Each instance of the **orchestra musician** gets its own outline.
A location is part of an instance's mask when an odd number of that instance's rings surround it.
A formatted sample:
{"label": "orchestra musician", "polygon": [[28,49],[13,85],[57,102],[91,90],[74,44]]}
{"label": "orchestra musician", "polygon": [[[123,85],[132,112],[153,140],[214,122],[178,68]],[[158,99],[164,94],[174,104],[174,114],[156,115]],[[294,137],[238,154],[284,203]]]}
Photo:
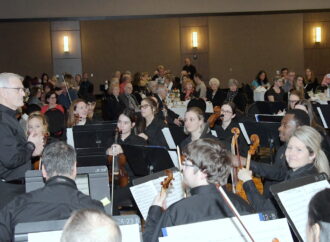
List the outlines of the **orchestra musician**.
{"label": "orchestra musician", "polygon": [[67,127],[70,128],[77,125],[83,125],[90,124],[92,123],[90,119],[88,117],[88,106],[86,102],[82,99],[76,99],[71,103],[68,114],[68,120]]}
{"label": "orchestra musician", "polygon": [[[231,102],[226,102],[221,106],[220,117],[221,122],[218,126],[217,122],[214,128],[217,133],[218,139],[226,146],[227,150],[231,150],[231,143],[233,134],[232,134],[231,130],[235,127],[239,128],[239,124],[235,121],[236,117],[236,107],[235,103]],[[248,147],[246,142],[243,136],[239,136],[238,140],[239,146],[240,155],[246,156],[247,154]]]}
{"label": "orchestra musician", "polygon": [[328,187],[314,195],[309,204],[308,214],[307,235],[307,242],[325,242],[330,240],[330,209],[329,211],[330,203],[330,189]]}
{"label": "orchestra musician", "polygon": [[164,122],[156,116],[158,111],[157,106],[157,102],[151,97],[146,97],[148,98],[144,98],[141,102],[141,113],[142,119],[140,119],[138,126],[137,124],[138,135],[147,141],[149,145],[156,145],[163,146],[167,147],[167,144],[161,130],[164,128]]}
{"label": "orchestra musician", "polygon": [[[155,199],[149,210],[143,237],[144,241],[149,242],[157,241],[161,234],[161,228],[178,225],[234,216],[230,209],[226,204],[219,192],[217,186],[225,186],[230,173],[231,163],[229,153],[224,149],[219,141],[212,139],[198,139],[193,141],[184,148],[183,154],[186,158],[182,163],[183,182],[189,187],[191,196],[181,200],[167,208],[165,203],[166,193],[160,193]],[[242,199],[231,192],[227,192],[227,194],[240,214],[247,214],[253,212],[250,206]],[[164,212],[161,208],[165,208]]]}
{"label": "orchestra musician", "polygon": [[203,138],[207,138],[216,139],[210,132],[209,126],[207,122],[205,122],[204,118],[204,114],[200,108],[196,107],[190,107],[185,114],[184,123],[184,132],[189,136],[181,142],[180,147],[182,149],[187,145],[193,141],[199,139]]}
{"label": "orchestra musician", "polygon": [[[279,128],[279,138],[284,144],[280,146],[275,155],[274,163],[272,164],[260,162],[251,161],[250,169],[251,169],[253,173],[263,178],[264,178],[264,197],[269,198],[273,197],[272,196],[269,191],[269,187],[274,184],[283,181],[289,169],[286,162],[285,151],[289,140],[292,135],[297,128],[305,125],[309,125],[309,118],[307,114],[301,110],[294,109],[288,111],[281,121],[281,125]],[[232,161],[235,167],[239,167],[239,162],[236,156]],[[244,157],[240,157],[241,164],[244,166],[246,165],[246,160]]]}
{"label": "orchestra musician", "polygon": [[1,136],[0,141],[0,192],[1,190],[0,208],[1,208],[16,196],[25,192],[25,185],[23,184],[25,173],[26,171],[31,169],[31,157],[40,155],[43,152],[44,142],[43,138],[38,136],[33,132],[27,138],[21,126],[16,118],[16,110],[20,107],[24,105],[23,98],[25,95],[22,79],[19,75],[11,73],[0,73],[0,132]]}
{"label": "orchestra musician", "polygon": [[[330,174],[329,162],[320,144],[322,139],[321,135],[313,128],[309,126],[301,126],[295,130],[288,143],[285,152],[286,159],[289,170],[286,172],[284,180],[292,180],[309,175],[313,175],[324,172],[329,176]],[[238,178],[244,182],[243,187],[251,204],[256,211],[271,210],[276,210],[271,200],[264,197],[257,191],[255,185],[252,181],[252,172],[244,168],[243,167],[238,173]]]}

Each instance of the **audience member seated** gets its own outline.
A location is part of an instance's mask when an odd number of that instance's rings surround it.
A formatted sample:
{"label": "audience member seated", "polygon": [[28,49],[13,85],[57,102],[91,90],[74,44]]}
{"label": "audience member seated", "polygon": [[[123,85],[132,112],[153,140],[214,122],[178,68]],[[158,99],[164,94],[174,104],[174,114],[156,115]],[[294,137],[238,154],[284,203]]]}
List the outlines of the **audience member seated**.
{"label": "audience member seated", "polygon": [[146,97],[147,85],[148,82],[150,78],[148,72],[138,73],[140,72],[136,73],[133,84],[134,95],[139,104],[141,103],[142,99]]}
{"label": "audience member seated", "polygon": [[274,84],[265,94],[265,100],[271,102],[283,102],[284,100],[284,92],[282,88],[283,84],[283,80],[282,78],[278,78],[274,80]]}
{"label": "audience member seated", "polygon": [[177,114],[167,107],[166,103],[166,99],[168,95],[168,91],[165,85],[161,84],[159,84],[157,90],[157,95],[156,95],[152,98],[155,98],[157,102],[159,111],[157,115],[160,119],[164,120],[164,123],[167,124],[174,124],[180,126],[181,124],[180,120],[179,119],[179,115]]}
{"label": "audience member seated", "polygon": [[190,100],[194,97],[196,96],[195,90],[194,87],[194,82],[190,79],[188,79],[183,82],[183,91],[180,95],[181,100],[183,101]]}
{"label": "audience member seated", "polygon": [[42,171],[43,177],[47,180],[44,187],[29,193],[18,196],[15,198],[0,211],[0,233],[2,241],[11,241],[13,238],[15,225],[19,223],[40,221],[65,219],[69,217],[73,211],[85,208],[92,208],[104,211],[103,205],[99,201],[93,200],[79,191],[78,190],[74,180],[75,180],[77,170],[76,165],[76,154],[74,148],[63,142],[56,142],[45,147],[42,156]]}
{"label": "audience member seated", "polygon": [[206,99],[206,95],[207,89],[205,83],[204,83],[202,75],[198,73],[195,73],[193,80],[195,81],[196,85],[195,92],[196,90],[196,95],[194,95],[198,98],[201,98]]}
{"label": "audience member seated", "polygon": [[251,85],[253,89],[253,90],[260,86],[262,86],[266,88],[267,90],[270,86],[267,76],[267,73],[265,71],[261,70],[261,72],[260,70],[256,76],[256,79],[252,81]]}
{"label": "audience member seated", "polygon": [[104,213],[98,210],[92,209],[82,209],[84,210],[75,211],[68,220],[65,225],[62,234],[61,238],[61,242],[121,242],[121,231],[116,223],[111,217]]}
{"label": "audience member seated", "polygon": [[132,83],[132,77],[130,72],[126,71],[127,72],[124,72],[121,76],[119,83],[120,90],[120,94],[123,94],[125,92],[125,88],[126,84],[131,83]]}
{"label": "audience member seated", "polygon": [[299,102],[302,98],[303,100],[303,96],[301,96],[301,92],[300,92],[296,90],[292,90],[289,95],[288,100],[288,110],[290,110],[294,109],[295,106],[297,102]]}
{"label": "audience member seated", "polygon": [[27,103],[28,105],[32,105],[33,104],[37,105],[41,108],[43,105],[43,104],[40,99],[42,94],[42,91],[40,87],[32,87],[30,91],[30,94],[29,99]]}
{"label": "audience member seated", "polygon": [[162,65],[158,65],[158,66],[153,77],[152,76],[152,80],[156,81],[158,85],[159,84],[164,84],[165,80],[165,76],[168,72],[166,71],[164,66]]}
{"label": "audience member seated", "polygon": [[306,85],[305,82],[304,77],[300,75],[298,75],[294,82],[294,86],[293,88],[290,92],[290,93],[294,90],[300,94],[298,95],[302,98],[300,99],[309,99],[309,96],[306,92],[305,94],[305,89],[304,91]]}
{"label": "audience member seated", "polygon": [[[295,130],[288,143],[285,153],[287,164],[290,168],[285,175],[285,180],[293,180],[304,176],[317,174],[324,172],[329,176],[330,172],[329,163],[325,154],[320,145],[322,138],[320,134],[313,128],[308,126],[301,126]],[[267,199],[258,192],[252,179],[252,172],[244,168],[242,168],[238,173],[238,178],[243,181],[243,186],[251,205],[256,211],[271,210],[277,211],[276,210],[273,203],[270,199]]]}
{"label": "audience member seated", "polygon": [[57,96],[55,92],[56,91],[51,91],[47,93],[45,99],[46,97],[46,105],[44,105],[41,109],[41,111],[44,115],[48,110],[55,109],[56,109],[60,111],[64,114],[64,109],[61,105],[57,104]]}
{"label": "audience member seated", "polygon": [[200,108],[196,107],[190,107],[185,114],[184,123],[184,132],[189,136],[181,142],[180,147],[182,149],[188,145],[190,143],[198,139],[206,138],[217,139],[211,134],[208,123],[204,121],[204,114]]}
{"label": "audience member seated", "polygon": [[43,89],[42,94],[40,99],[42,103],[46,103],[46,94],[51,91],[54,91],[54,87],[50,82],[46,84],[43,87]]}
{"label": "audience member seated", "polygon": [[149,96],[155,96],[157,93],[158,83],[156,81],[152,80],[148,82],[146,95]]}
{"label": "audience member seated", "polygon": [[87,104],[84,100],[80,99],[75,99],[77,100],[73,101],[69,109],[68,116],[68,120],[67,127],[70,128],[77,125],[79,126],[82,125],[91,124],[92,122],[88,117],[88,109]]}
{"label": "audience member seated", "polygon": [[125,107],[124,103],[119,99],[119,91],[120,89],[118,84],[111,84],[109,89],[108,90],[108,94],[103,104],[103,119],[106,120],[117,120],[120,114]]}
{"label": "audience member seated", "polygon": [[156,117],[157,111],[158,113],[157,107],[157,103],[152,97],[148,97],[144,99],[143,99],[141,103],[141,114],[142,118],[139,122],[137,130],[139,134],[138,135],[143,138],[147,141],[149,145],[154,145],[165,146],[166,148],[167,144],[166,141],[161,131],[164,126],[164,121]]}
{"label": "audience member seated", "polygon": [[314,195],[310,202],[309,201],[308,211],[307,234],[307,242],[325,242],[330,241],[330,209],[329,211],[330,203],[330,189],[328,187]]}
{"label": "audience member seated", "polygon": [[125,108],[129,108],[134,110],[137,111],[139,110],[139,106],[138,102],[136,98],[132,93],[133,91],[133,87],[131,83],[127,83],[124,88],[124,93],[119,95],[119,99],[124,103],[125,107]]}
{"label": "audience member seated", "polygon": [[[225,186],[231,169],[230,156],[228,152],[221,146],[220,142],[212,139],[199,139],[190,143],[183,151],[185,159],[182,163],[183,183],[190,188],[190,196],[179,201],[167,208],[164,202],[166,198],[166,192],[161,192],[155,199],[149,210],[143,237],[144,241],[153,242],[158,241],[158,237],[162,237],[161,229],[165,227],[197,222],[234,216],[227,204],[219,192],[216,186]],[[241,215],[253,212],[250,206],[242,199],[231,192],[226,193],[238,211]]]}
{"label": "audience member seated", "polygon": [[[235,121],[236,115],[236,107],[235,103],[231,102],[225,102],[221,107],[221,113],[220,118],[221,122],[218,126],[217,123],[214,128],[217,133],[218,139],[224,144],[227,149],[227,150],[231,150],[231,144],[232,138],[234,134],[231,131],[233,127],[239,128],[239,124]],[[247,151],[248,149],[247,144],[242,135],[240,135],[238,141],[240,155],[246,156],[247,155]]]}
{"label": "audience member seated", "polygon": [[174,89],[174,76],[171,74],[166,74],[165,77],[164,83],[165,87],[169,90],[167,91],[172,91],[170,90]]}
{"label": "audience member seated", "polygon": [[225,99],[225,95],[224,94],[220,89],[220,81],[216,78],[211,78],[209,82],[210,88],[212,89],[208,89],[207,92],[207,101],[211,101],[213,105],[213,107],[222,105]]}
{"label": "audience member seated", "polygon": [[230,79],[228,82],[229,90],[226,97],[225,102],[234,102],[236,106],[239,110],[243,112],[245,111],[245,107],[247,103],[246,97],[245,96],[239,88],[239,84],[238,80],[234,79]]}

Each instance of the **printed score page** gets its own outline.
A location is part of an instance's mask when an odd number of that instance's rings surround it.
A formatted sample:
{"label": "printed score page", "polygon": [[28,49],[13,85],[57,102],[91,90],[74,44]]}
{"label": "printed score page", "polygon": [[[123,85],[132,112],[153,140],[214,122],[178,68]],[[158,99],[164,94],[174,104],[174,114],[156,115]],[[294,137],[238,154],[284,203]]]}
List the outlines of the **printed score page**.
{"label": "printed score page", "polygon": [[[147,219],[148,211],[155,197],[161,190],[161,183],[167,176],[163,176],[153,180],[134,186],[130,187],[131,192],[145,221]],[[174,180],[170,183],[172,183],[167,192],[166,204],[168,208],[172,204],[178,201],[184,197],[184,191],[180,172],[173,172]]]}
{"label": "printed score page", "polygon": [[306,241],[306,227],[308,216],[308,206],[311,199],[316,193],[326,188],[330,188],[330,186],[327,180],[316,182],[292,189],[278,193],[278,195],[290,218],[294,224],[299,233],[302,238]]}

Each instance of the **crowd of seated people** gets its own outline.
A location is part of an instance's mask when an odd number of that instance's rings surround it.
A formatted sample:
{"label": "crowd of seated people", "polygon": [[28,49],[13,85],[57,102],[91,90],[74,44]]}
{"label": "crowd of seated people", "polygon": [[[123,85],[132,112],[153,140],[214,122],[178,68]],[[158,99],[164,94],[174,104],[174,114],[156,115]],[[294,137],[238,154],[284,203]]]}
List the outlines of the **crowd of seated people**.
{"label": "crowd of seated people", "polygon": [[[109,137],[105,154],[113,156],[124,153],[123,145],[155,146],[168,147],[168,142],[162,132],[163,127],[177,126],[187,136],[178,144],[187,158],[183,162],[183,181],[190,190],[190,197],[184,199],[162,211],[163,204],[166,194],[160,194],[155,200],[149,212],[145,226],[144,241],[157,241],[163,227],[202,221],[209,219],[231,217],[232,213],[218,196],[217,186],[223,186],[227,184],[231,168],[238,166],[238,159],[245,166],[248,147],[242,134],[238,140],[240,158],[230,152],[233,137],[232,128],[237,127],[244,118],[248,101],[247,94],[240,81],[232,78],[227,81],[228,90],[224,88],[226,82],[213,77],[207,82],[187,58],[178,78],[162,65],[158,66],[152,77],[146,72],[136,73],[133,78],[131,71],[116,71],[103,95],[101,112],[103,120],[99,116],[100,110],[94,91],[94,85],[88,73],[74,76],[66,74],[61,78],[55,76],[51,78],[44,72],[40,79],[27,77],[23,80],[15,75],[0,74],[0,114],[5,113],[6,122],[0,122],[0,130],[7,138],[0,141],[0,190],[3,185],[9,198],[0,203],[0,214],[12,213],[17,207],[22,206],[20,199],[29,204],[22,188],[15,190],[8,186],[24,178],[24,172],[33,168],[43,170],[43,174],[50,185],[63,179],[74,189],[75,163],[65,164],[70,171],[63,172],[60,167],[55,166],[56,174],[51,174],[53,167],[47,156],[54,158],[55,150],[61,148],[72,154],[66,154],[75,160],[75,154],[65,142],[65,129],[107,121],[116,122],[120,135],[116,143],[113,137]],[[323,172],[330,176],[328,156],[330,152],[329,137],[320,120],[313,110],[312,102],[308,100],[312,91],[319,91],[321,85],[315,77],[310,69],[306,69],[305,75],[298,75],[293,71],[283,67],[281,72],[271,80],[265,71],[259,71],[256,77],[251,84],[252,90],[261,87],[266,89],[265,102],[284,102],[287,108],[280,112],[283,116],[278,130],[281,143],[275,154],[275,160],[273,164],[251,160],[251,171],[243,168],[237,173],[250,203],[247,203],[228,191],[229,196],[242,214],[271,211],[281,216],[268,187],[273,184]],[[170,95],[176,89],[183,104],[189,102],[184,117],[172,111],[168,104]],[[101,205],[77,194],[77,199],[85,199],[86,206],[77,206],[69,204],[68,208],[61,218],[68,218],[71,212],[79,208],[97,208],[103,210]],[[214,107],[219,106],[220,112],[212,132],[205,111],[207,101]],[[7,238],[13,236],[13,224],[23,220],[2,222],[0,218],[0,231],[5,230]],[[252,179],[252,174],[263,178],[264,194],[257,191]],[[14,110],[22,106],[26,116],[24,123],[12,118]],[[128,163],[126,165],[131,181],[135,176]],[[23,102],[24,90],[29,90],[30,96]],[[6,146],[15,151],[10,156],[5,150]],[[320,221],[309,222],[310,227],[314,228]],[[22,102],[13,103],[17,97],[22,98]],[[9,128],[7,122],[15,126]],[[199,209],[203,203],[205,209]],[[44,219],[42,214],[39,219]]]}

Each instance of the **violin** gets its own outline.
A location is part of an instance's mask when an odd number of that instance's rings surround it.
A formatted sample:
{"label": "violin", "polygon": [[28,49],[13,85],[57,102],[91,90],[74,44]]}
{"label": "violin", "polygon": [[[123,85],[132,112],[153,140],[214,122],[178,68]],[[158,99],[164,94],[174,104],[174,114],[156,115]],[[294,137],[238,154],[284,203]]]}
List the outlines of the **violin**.
{"label": "violin", "polygon": [[[231,130],[231,134],[232,132],[233,134],[231,145],[231,153],[238,156],[239,163],[239,167],[241,167],[238,144],[238,138],[240,134],[240,132],[239,128],[235,127],[234,126]],[[237,172],[238,172],[237,168],[235,167],[233,167],[231,171],[232,182],[232,186],[231,189],[227,186],[229,189],[233,191],[233,193],[236,193],[236,186],[238,182]]]}
{"label": "violin", "polygon": [[213,128],[215,125],[216,121],[220,118],[221,114],[221,107],[219,106],[215,106],[213,110],[214,112],[208,119],[208,123],[210,128]]}
{"label": "violin", "polygon": [[[250,165],[252,154],[253,156],[256,152],[256,151],[260,144],[260,140],[257,134],[252,134],[250,138],[251,142],[250,148],[248,152],[248,155],[246,163],[246,169],[250,170]],[[240,196],[247,201],[248,201],[246,194],[243,188],[243,182],[241,181],[240,180],[236,187]],[[252,177],[253,182],[254,182],[256,187],[260,194],[263,194],[263,186],[262,182],[260,178]]]}
{"label": "violin", "polygon": [[163,193],[167,191],[170,185],[172,180],[174,180],[173,174],[172,170],[167,170],[169,169],[165,170],[166,175],[166,179],[165,177],[164,181],[161,182],[162,187],[161,188],[161,193]]}
{"label": "violin", "polygon": [[[110,184],[112,181],[112,177],[113,175],[115,179],[120,187],[124,187],[128,185],[129,181],[128,173],[127,172],[125,167],[127,163],[126,156],[122,153],[115,156],[111,155],[108,156],[108,164],[110,168],[109,171],[109,180]],[[115,139],[114,144],[118,144],[118,136],[122,134],[121,133],[118,128],[117,128],[115,132]],[[114,169],[111,168],[114,167]]]}

